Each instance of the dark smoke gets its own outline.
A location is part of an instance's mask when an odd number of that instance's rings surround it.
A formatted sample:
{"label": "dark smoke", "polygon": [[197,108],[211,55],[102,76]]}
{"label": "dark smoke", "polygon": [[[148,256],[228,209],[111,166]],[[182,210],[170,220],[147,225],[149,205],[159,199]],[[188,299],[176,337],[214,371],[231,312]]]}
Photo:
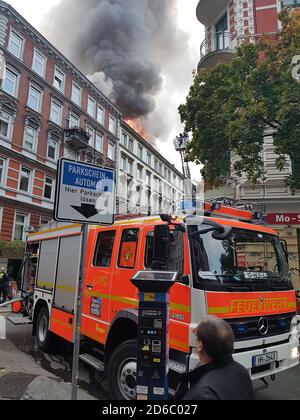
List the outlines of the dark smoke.
{"label": "dark smoke", "polygon": [[[174,57],[184,60],[183,53],[187,51],[187,36],[177,28],[176,19],[176,0],[61,0],[61,3],[53,8],[48,16],[43,32],[67,57],[96,83],[107,94],[111,97],[122,112],[125,118],[133,119],[149,115],[155,108],[155,97],[161,90],[163,81],[161,72],[176,71],[174,63]],[[180,77],[184,69],[181,65],[175,83],[182,83]]]}

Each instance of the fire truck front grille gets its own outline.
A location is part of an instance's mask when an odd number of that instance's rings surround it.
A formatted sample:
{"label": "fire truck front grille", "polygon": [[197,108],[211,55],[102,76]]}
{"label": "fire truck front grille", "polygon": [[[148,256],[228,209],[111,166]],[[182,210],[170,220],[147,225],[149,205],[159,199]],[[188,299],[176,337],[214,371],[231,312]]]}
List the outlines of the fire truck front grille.
{"label": "fire truck front grille", "polygon": [[228,321],[232,328],[235,335],[236,341],[242,341],[246,340],[262,338],[267,337],[278,335],[286,334],[290,332],[291,324],[293,318],[295,314],[282,314],[284,315],[266,316],[264,317],[246,318],[232,320],[228,320]]}

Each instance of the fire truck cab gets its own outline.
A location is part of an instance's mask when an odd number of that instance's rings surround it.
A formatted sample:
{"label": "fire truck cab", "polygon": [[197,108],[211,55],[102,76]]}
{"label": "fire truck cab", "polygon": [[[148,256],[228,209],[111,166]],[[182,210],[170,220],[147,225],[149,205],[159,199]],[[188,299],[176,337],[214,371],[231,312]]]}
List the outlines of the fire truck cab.
{"label": "fire truck cab", "polygon": [[[168,216],[143,218],[120,221],[109,227],[90,226],[86,253],[81,330],[84,351],[79,358],[99,370],[104,370],[108,378],[111,396],[115,399],[135,399],[135,394],[138,291],[129,280],[140,270],[165,270],[178,272],[178,281],[171,290],[170,312],[170,394],[174,394],[183,373],[196,368],[198,357],[195,351],[195,338],[192,332],[202,316],[212,315],[223,318],[230,323],[236,337],[234,358],[247,368],[253,380],[272,376],[299,364],[295,291],[290,279],[284,249],[276,232],[264,226],[251,223],[253,216],[251,211],[231,209],[227,206],[210,203],[205,206],[205,217],[190,216],[174,219]],[[60,337],[72,343],[74,336],[74,310],[76,303],[81,245],[81,225],[66,225],[54,223],[29,236],[23,270],[22,292],[26,314],[33,322],[33,331],[42,350],[49,352],[56,336]]]}

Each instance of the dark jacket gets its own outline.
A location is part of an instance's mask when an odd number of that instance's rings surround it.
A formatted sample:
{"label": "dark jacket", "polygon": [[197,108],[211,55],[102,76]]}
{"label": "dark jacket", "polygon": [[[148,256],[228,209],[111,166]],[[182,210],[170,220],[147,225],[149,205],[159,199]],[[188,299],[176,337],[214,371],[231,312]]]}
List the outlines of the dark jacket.
{"label": "dark jacket", "polygon": [[0,284],[5,285],[9,282],[9,278],[7,274],[4,272],[2,273],[1,271],[0,276]]}
{"label": "dark jacket", "polygon": [[254,400],[254,393],[251,380],[248,371],[241,365],[231,358],[221,363],[213,363],[197,368],[193,371],[187,374],[181,384],[176,395],[176,399],[190,400]]}

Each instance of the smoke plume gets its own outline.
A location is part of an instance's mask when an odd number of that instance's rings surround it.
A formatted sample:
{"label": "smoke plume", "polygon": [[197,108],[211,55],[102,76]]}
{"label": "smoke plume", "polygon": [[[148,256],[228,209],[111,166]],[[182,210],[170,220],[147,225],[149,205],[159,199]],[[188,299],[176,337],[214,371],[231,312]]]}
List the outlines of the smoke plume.
{"label": "smoke plume", "polygon": [[137,119],[142,117],[142,121],[148,121],[154,131],[155,135],[166,134],[168,130],[164,117],[156,113],[162,107],[167,113],[166,104],[161,107],[155,103],[165,85],[172,89],[170,95],[182,86],[188,87],[191,77],[191,72],[186,70],[191,67],[191,59],[188,55],[188,36],[178,28],[176,21],[177,12],[176,0],[62,0],[59,4],[53,8],[47,18],[47,22],[42,29],[46,36],[83,72],[105,93],[113,100],[127,119]]}

